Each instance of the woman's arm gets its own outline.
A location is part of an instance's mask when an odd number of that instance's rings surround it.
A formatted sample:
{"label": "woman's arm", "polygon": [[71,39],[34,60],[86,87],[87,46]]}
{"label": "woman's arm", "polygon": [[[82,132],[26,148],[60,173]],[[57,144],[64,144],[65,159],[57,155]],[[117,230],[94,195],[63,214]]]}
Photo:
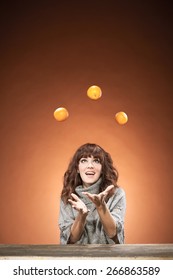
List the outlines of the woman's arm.
{"label": "woman's arm", "polygon": [[72,207],[76,209],[78,212],[78,214],[75,219],[74,222],[71,227],[71,231],[68,243],[74,244],[75,243],[79,240],[84,230],[86,219],[87,216],[89,211],[88,210],[85,204],[79,199],[77,195],[73,194],[71,194],[73,200],[69,199],[68,201],[71,203]]}
{"label": "woman's arm", "polygon": [[116,230],[116,222],[112,215],[111,214],[108,208],[107,207],[106,203],[104,202],[103,204],[97,207],[96,205],[96,208],[97,210],[102,224],[105,232],[109,238],[113,239],[115,238],[117,233]]}

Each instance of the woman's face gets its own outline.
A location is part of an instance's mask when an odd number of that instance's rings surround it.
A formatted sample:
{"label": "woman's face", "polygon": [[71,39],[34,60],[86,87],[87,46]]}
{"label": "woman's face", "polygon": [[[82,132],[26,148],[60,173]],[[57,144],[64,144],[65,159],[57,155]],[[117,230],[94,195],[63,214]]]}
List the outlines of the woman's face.
{"label": "woman's face", "polygon": [[86,187],[88,187],[93,184],[100,178],[102,169],[102,166],[99,159],[92,156],[91,157],[83,158],[82,157],[79,161],[78,167],[78,171],[80,175],[83,182],[83,186]]}

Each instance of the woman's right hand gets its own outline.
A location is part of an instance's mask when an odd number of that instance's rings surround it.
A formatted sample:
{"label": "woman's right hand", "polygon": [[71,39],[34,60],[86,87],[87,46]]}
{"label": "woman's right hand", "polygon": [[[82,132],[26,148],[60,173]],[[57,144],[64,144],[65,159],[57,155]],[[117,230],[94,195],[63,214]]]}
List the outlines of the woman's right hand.
{"label": "woman's right hand", "polygon": [[71,195],[73,199],[68,199],[68,203],[69,201],[70,203],[74,209],[75,209],[81,213],[84,214],[88,213],[88,210],[86,206],[83,202],[78,196],[73,193]]}

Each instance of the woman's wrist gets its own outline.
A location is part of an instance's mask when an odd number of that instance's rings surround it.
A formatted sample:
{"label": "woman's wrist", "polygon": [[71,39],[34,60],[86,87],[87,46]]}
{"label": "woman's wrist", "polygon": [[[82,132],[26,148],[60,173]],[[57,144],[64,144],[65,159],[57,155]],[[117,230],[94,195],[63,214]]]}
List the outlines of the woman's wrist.
{"label": "woman's wrist", "polygon": [[97,206],[96,207],[97,211],[105,211],[107,207],[106,204],[105,200],[104,202]]}
{"label": "woman's wrist", "polygon": [[87,214],[91,211],[86,208],[84,209],[85,208],[81,208],[80,211],[80,213],[84,215],[89,215]]}

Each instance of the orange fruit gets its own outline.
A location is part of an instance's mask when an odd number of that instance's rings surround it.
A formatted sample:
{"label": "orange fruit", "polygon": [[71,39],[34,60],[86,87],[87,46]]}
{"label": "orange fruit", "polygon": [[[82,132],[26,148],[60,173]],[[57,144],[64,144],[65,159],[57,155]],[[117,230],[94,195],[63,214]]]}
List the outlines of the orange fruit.
{"label": "orange fruit", "polygon": [[58,121],[63,121],[67,119],[69,115],[69,114],[66,108],[62,107],[57,108],[54,112],[54,118]]}
{"label": "orange fruit", "polygon": [[126,113],[122,111],[121,111],[117,113],[116,112],[115,118],[117,122],[121,125],[123,125],[127,123],[128,119],[128,117]]}
{"label": "orange fruit", "polygon": [[99,99],[102,95],[102,92],[100,87],[95,85],[94,85],[90,87],[89,87],[87,91],[87,96],[91,99],[95,100]]}

